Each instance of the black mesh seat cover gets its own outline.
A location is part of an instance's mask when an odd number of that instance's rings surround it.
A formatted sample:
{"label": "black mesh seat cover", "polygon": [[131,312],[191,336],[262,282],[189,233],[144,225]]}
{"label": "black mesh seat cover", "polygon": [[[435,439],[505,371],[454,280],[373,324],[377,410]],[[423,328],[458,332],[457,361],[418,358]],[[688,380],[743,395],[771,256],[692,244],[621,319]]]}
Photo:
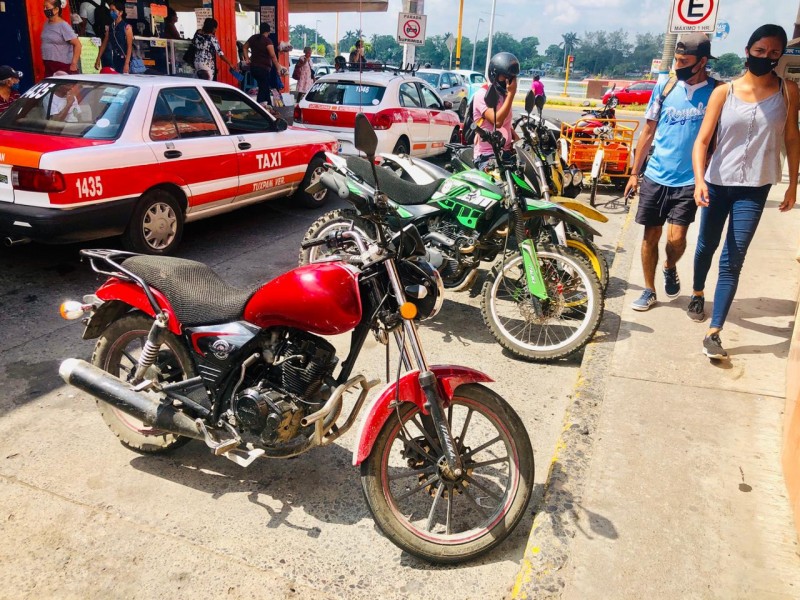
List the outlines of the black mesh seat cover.
{"label": "black mesh seat cover", "polygon": [[123,261],[122,266],[144,280],[147,284],[161,292],[169,301],[177,317],[184,326],[192,326],[225,322],[241,319],[245,307],[248,301],[258,288],[243,290],[230,285],[208,266],[198,262],[177,258],[157,256],[133,256]]}
{"label": "black mesh seat cover", "polygon": [[[434,193],[438,190],[444,179],[438,179],[428,184],[420,185],[402,179],[389,169],[383,168],[376,168],[381,191],[385,193],[392,201],[402,205],[414,205],[423,204],[430,200]],[[350,155],[347,159],[347,167],[361,179],[371,186],[375,186],[372,168],[368,160]]]}

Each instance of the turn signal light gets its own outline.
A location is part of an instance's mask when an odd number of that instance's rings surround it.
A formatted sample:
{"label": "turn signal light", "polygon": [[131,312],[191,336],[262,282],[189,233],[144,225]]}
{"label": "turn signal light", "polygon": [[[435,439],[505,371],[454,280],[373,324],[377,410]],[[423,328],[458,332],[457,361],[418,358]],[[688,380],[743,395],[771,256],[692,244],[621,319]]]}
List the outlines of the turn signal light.
{"label": "turn signal light", "polygon": [[77,301],[66,301],[60,305],[60,316],[66,320],[75,320],[84,316],[86,308],[86,306]]}
{"label": "turn signal light", "polygon": [[58,171],[16,166],[12,168],[11,176],[12,186],[18,190],[48,193],[54,193],[63,192],[66,188],[64,176]]}
{"label": "turn signal light", "polygon": [[296,105],[293,112],[293,121],[297,123],[301,123],[302,121],[302,111],[298,104]]}
{"label": "turn signal light", "polygon": [[405,319],[410,320],[414,319],[417,315],[417,309],[416,305],[410,302],[406,302],[400,306],[399,310],[401,317]]}

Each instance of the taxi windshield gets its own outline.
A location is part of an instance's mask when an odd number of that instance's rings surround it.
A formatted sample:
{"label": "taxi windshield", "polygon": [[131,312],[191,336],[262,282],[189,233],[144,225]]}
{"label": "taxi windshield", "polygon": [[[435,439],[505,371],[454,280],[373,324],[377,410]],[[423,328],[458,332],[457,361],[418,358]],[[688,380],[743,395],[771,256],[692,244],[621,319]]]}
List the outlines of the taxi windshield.
{"label": "taxi windshield", "polygon": [[0,117],[0,129],[59,136],[104,140],[116,139],[120,133],[138,91],[136,87],[117,84],[57,79],[44,81],[32,87]]}
{"label": "taxi windshield", "polygon": [[307,101],[311,102],[351,106],[372,105],[379,105],[385,92],[385,87],[348,81],[319,81],[312,86],[305,97]]}

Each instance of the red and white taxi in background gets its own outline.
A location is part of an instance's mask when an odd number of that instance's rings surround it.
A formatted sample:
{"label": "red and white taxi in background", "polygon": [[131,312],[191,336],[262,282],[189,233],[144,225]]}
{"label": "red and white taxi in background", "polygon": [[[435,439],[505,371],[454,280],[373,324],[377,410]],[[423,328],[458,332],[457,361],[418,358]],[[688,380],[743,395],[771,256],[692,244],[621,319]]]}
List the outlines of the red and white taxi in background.
{"label": "red and white taxi in background", "polygon": [[325,151],[337,152],[338,143],[331,134],[286,127],[286,121],[274,118],[237,88],[209,81],[138,75],[91,75],[57,77],[44,80],[29,90],[0,117],[0,232],[8,243],[31,240],[49,243],[71,242],[122,234],[123,245],[134,251],[153,254],[170,254],[180,242],[184,223],[276,197],[297,193],[300,205],[318,207],[327,199],[326,191],[310,196],[303,191],[321,172]]}
{"label": "red and white taxi in background", "polygon": [[294,109],[294,125],[333,133],[341,143],[340,152],[347,154],[358,154],[353,144],[353,134],[356,113],[363,112],[370,121],[378,137],[378,153],[409,154],[422,157],[436,155],[445,152],[445,143],[459,140],[459,119],[449,102],[444,102],[430,85],[422,79],[406,72],[399,72],[366,70],[362,72],[333,73],[319,78]]}

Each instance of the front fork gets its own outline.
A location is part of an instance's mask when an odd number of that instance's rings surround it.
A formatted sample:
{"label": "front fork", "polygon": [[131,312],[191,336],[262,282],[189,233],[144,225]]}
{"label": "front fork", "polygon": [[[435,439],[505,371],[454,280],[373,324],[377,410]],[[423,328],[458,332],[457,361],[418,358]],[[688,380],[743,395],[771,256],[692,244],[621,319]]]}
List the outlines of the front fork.
{"label": "front fork", "polygon": [[[519,205],[514,183],[511,172],[506,170],[506,179],[509,201],[512,209],[518,246],[522,256],[528,290],[535,299],[544,300],[548,298],[547,291],[541,270],[534,242],[526,233],[522,218],[521,209]],[[541,310],[538,301],[534,301],[536,311]]]}
{"label": "front fork", "polygon": [[[408,355],[412,355],[419,371],[419,383],[425,397],[424,407],[430,415],[441,448],[446,459],[448,468],[454,477],[460,477],[463,473],[463,465],[448,423],[444,415],[444,402],[438,387],[436,376],[430,369],[421,344],[416,326],[413,320],[403,318],[403,324],[405,339],[405,345],[399,340],[404,361],[408,364]],[[389,260],[385,263],[393,290],[399,304],[403,304],[407,299],[394,261]]]}

